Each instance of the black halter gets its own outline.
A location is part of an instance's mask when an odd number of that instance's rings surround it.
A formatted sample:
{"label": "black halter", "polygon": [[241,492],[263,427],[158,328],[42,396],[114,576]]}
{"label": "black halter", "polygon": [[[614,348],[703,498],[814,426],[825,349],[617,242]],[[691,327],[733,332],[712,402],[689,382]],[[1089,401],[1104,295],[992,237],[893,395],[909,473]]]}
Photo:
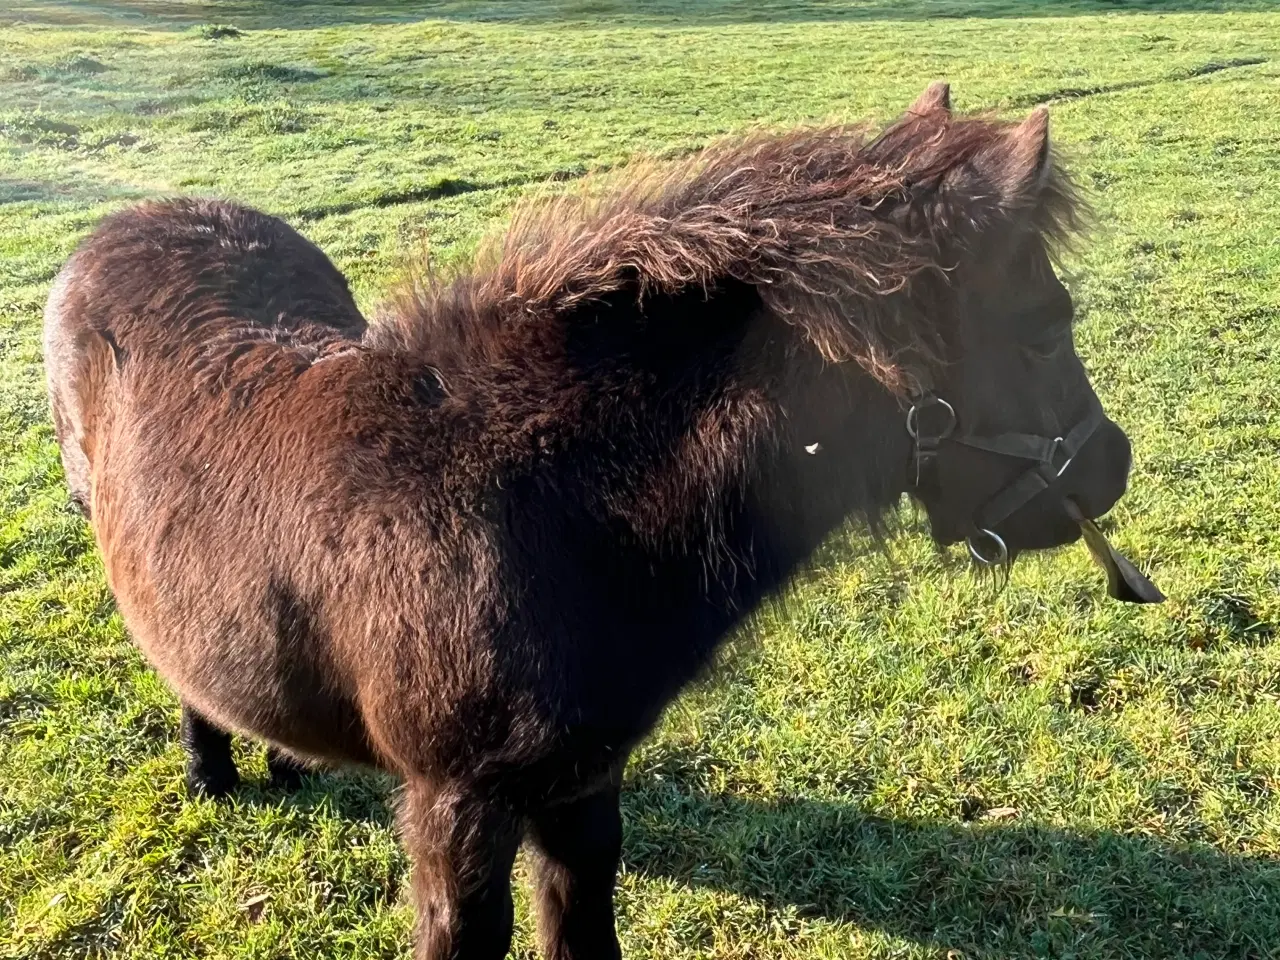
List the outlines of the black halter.
{"label": "black halter", "polygon": [[993,529],[1057,480],[1102,422],[1104,416],[1101,404],[1094,398],[1086,416],[1064,435],[1051,438],[1032,434],[1004,433],[991,436],[957,433],[958,420],[952,405],[927,389],[916,393],[906,416],[906,430],[914,442],[911,485],[922,492],[937,490],[939,481],[934,469],[939,446],[946,441],[997,454],[1032,461],[1033,465],[985,502],[975,513],[974,522],[978,535],[991,545],[994,555],[983,552],[975,535],[966,538],[970,553],[977,562],[990,567],[1005,563],[1009,555],[1006,543]]}

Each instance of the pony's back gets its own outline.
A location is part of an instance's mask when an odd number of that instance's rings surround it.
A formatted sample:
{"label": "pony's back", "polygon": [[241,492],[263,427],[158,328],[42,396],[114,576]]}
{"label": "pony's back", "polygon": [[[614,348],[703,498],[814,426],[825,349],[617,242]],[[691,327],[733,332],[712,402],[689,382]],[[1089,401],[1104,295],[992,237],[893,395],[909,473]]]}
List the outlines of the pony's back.
{"label": "pony's back", "polygon": [[367,326],[350,293],[346,279],[319,249],[278,218],[225,201],[188,198],[140,204],[107,218],[83,243],[56,278],[44,311],[44,357],[55,432],[73,501],[88,513],[95,421],[106,412],[109,378],[131,354],[140,362],[157,362],[156,349],[171,354],[177,342],[196,348],[203,342],[271,339],[316,349],[338,340],[359,340]]}

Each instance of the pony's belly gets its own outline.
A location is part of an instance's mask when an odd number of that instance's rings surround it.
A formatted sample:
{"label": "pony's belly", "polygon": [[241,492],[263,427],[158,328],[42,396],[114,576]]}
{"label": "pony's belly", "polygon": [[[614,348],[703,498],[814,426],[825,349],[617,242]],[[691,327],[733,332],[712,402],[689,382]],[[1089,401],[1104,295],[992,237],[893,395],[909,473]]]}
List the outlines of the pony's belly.
{"label": "pony's belly", "polygon": [[221,728],[275,744],[300,757],[331,762],[376,765],[362,717],[353,699],[343,694],[336,683],[336,672],[320,644],[309,644],[306,636],[281,637],[272,624],[229,610],[210,618],[210,609],[191,610],[186,617],[165,614],[166,604],[158,603],[154,611],[140,609],[118,593],[118,604],[135,643],[179,698]]}
{"label": "pony's belly", "polygon": [[296,686],[285,688],[230,688],[224,683],[209,684],[198,682],[177,688],[184,700],[225,729],[274,744],[299,757],[339,764],[378,765],[368,741],[363,721],[354,703],[321,689]]}

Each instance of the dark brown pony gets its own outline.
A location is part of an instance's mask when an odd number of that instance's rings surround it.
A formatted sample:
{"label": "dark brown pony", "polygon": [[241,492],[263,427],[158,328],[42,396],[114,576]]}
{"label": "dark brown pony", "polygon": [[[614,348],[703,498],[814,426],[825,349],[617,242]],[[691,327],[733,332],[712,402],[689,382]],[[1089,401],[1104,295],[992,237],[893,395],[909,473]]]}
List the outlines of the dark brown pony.
{"label": "dark brown pony", "polygon": [[404,779],[401,826],[414,866],[419,958],[502,958],[511,935],[510,868],[523,839],[538,853],[537,908],[545,954],[560,960],[618,957],[611,899],[621,840],[617,791],[628,754],[739,621],[787,580],[832,530],[852,516],[875,527],[908,490],[924,504],[939,542],[981,536],[976,548],[1003,554],[1064,543],[1077,535],[1065,498],[1091,517],[1109,510],[1127,485],[1129,443],[1102,411],[1072,345],[1072,302],[1051,267],[1051,252],[1076,229],[1077,202],[1051,151],[1043,111],[1018,125],[951,117],[945,85],[936,85],[878,138],[840,127],[737,139],[680,162],[628,170],[610,190],[526,205],[468,273],[403,292],[367,330],[341,276],[318,250],[278,220],[228,203],[194,200],[148,203],[108,218],[73,256],[58,280],[45,316],[49,387],[70,488],[88,510],[119,607],[135,640],[183,698],[197,786],[224,790],[235,777],[220,730],[245,732],[300,760],[379,765]]}

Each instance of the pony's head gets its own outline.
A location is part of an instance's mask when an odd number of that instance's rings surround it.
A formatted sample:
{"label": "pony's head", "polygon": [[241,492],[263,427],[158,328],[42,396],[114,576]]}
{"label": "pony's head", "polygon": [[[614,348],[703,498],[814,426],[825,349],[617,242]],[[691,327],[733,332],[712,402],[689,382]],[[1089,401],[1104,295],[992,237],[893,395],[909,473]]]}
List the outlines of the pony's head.
{"label": "pony's head", "polygon": [[941,327],[943,357],[913,378],[905,427],[914,442],[911,491],[927,510],[935,539],[946,544],[969,538],[970,550],[982,562],[1003,562],[1019,550],[1049,548],[1079,537],[1078,514],[1092,519],[1108,511],[1125,492],[1130,465],[1130,444],[1124,432],[1104,411],[1073,343],[1073,301],[1054,269],[1051,253],[1078,227],[1080,205],[1051,151],[1047,111],[1039,109],[1017,125],[952,120],[947,86],[936,83],[919,98],[906,119],[871,148],[885,156],[909,154],[906,166],[920,172],[913,178],[914,202],[902,208],[909,215],[925,218],[940,241],[955,314]]}

